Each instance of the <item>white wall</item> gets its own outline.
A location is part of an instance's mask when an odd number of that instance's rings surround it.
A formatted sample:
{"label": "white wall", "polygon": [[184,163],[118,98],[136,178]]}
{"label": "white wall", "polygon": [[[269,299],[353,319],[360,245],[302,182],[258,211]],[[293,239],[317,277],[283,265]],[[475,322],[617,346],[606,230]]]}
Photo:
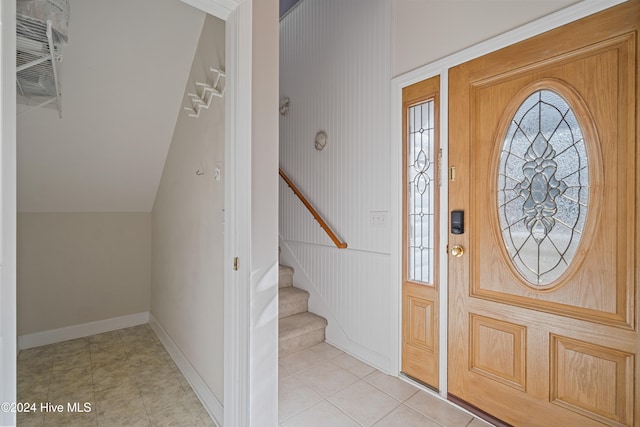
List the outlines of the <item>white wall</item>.
{"label": "white wall", "polygon": [[[224,348],[223,341],[224,288],[223,271],[224,238],[223,234],[224,182],[224,104],[222,99],[214,98],[209,109],[203,109],[199,118],[188,117],[187,111],[181,110],[178,116],[171,144],[156,197],[152,215],[151,313],[166,332],[219,401],[223,401]],[[191,100],[186,94],[196,92],[195,81],[212,81],[209,67],[224,68],[225,23],[209,15],[204,24],[181,105],[188,106]],[[220,161],[222,173],[220,182],[214,179],[214,171]],[[196,175],[198,169],[205,175]]]}
{"label": "white wall", "polygon": [[[251,87],[252,91],[251,140],[251,151],[246,153],[241,151],[236,154],[240,166],[245,155],[250,155],[251,197],[250,263],[250,338],[249,359],[250,373],[250,418],[248,426],[275,426],[278,422],[278,233],[277,225],[278,219],[278,92],[279,58],[278,35],[278,0],[253,0],[252,5],[252,64]],[[247,269],[241,264],[240,269]]]}
{"label": "white wall", "polygon": [[149,308],[151,234],[151,217],[149,213],[19,213],[17,222],[18,334],[25,335],[133,314],[147,312]]}
{"label": "white wall", "polygon": [[393,74],[396,76],[429,63],[470,46],[578,2],[577,0],[406,0],[394,0],[394,45]]}
{"label": "white wall", "polygon": [[[283,261],[299,265],[293,280],[312,291],[311,309],[328,318],[327,340],[387,371],[396,346],[392,341],[393,310],[388,303],[394,293],[390,273],[389,227],[373,227],[370,223],[370,211],[389,211],[388,157],[390,152],[389,135],[392,21],[390,0],[303,0],[281,21],[280,94],[291,98],[289,115],[280,117],[280,164],[347,245],[348,249],[338,250],[284,183],[280,183],[280,232],[284,244]],[[317,151],[312,143],[318,130],[326,130],[329,142],[323,151]],[[303,284],[303,275],[310,279]]]}
{"label": "white wall", "polygon": [[[16,37],[15,21],[16,5],[14,1],[5,1],[0,4],[0,84],[0,203],[1,207],[0,216],[0,381],[0,402],[16,402],[16,396],[16,288],[16,256],[15,252],[16,238],[16,107],[15,61]],[[15,425],[15,412],[0,412],[0,425]]]}
{"label": "white wall", "polygon": [[[62,98],[62,119],[52,108],[41,108],[26,112],[18,117],[18,187],[18,203],[20,212],[151,212],[158,184],[171,139],[176,116],[182,109],[182,95],[205,16],[203,12],[176,0],[70,0],[69,42],[63,49],[63,61],[58,64]],[[25,105],[18,105],[18,112],[25,110]]]}

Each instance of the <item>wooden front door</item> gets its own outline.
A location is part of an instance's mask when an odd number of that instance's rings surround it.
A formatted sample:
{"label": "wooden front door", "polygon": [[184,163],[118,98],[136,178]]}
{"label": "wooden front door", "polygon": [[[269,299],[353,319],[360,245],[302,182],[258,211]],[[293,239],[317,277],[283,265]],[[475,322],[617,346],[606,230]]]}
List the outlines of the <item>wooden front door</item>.
{"label": "wooden front door", "polygon": [[449,209],[464,211],[467,223],[463,234],[449,234],[449,394],[511,424],[531,426],[640,426],[640,405],[638,312],[640,160],[638,141],[638,39],[639,1],[631,1],[450,69],[449,116],[450,165],[456,168],[455,180],[450,181]]}
{"label": "wooden front door", "polygon": [[407,87],[403,89],[403,191],[403,242],[402,329],[402,372],[435,389],[439,388],[439,325],[438,249],[439,175],[439,131],[439,77],[434,77]]}

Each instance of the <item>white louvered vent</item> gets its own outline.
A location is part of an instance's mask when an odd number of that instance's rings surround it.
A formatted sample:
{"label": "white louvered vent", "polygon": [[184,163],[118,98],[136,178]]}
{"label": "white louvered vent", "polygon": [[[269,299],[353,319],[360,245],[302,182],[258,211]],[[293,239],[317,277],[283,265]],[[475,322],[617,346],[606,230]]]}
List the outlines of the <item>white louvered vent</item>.
{"label": "white louvered vent", "polygon": [[69,7],[68,0],[17,0],[17,7],[16,32],[17,30],[16,45],[17,85],[18,103],[30,107],[20,111],[19,115],[36,108],[49,105],[56,106],[60,117],[62,116],[61,96],[57,63],[62,60],[62,47],[67,41],[67,33],[69,14]]}

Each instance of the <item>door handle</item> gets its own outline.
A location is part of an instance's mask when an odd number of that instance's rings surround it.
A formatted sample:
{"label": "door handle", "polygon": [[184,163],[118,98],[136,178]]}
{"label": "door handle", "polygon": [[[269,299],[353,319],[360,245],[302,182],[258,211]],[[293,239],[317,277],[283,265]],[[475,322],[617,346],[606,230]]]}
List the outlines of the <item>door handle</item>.
{"label": "door handle", "polygon": [[450,250],[450,255],[454,256],[455,257],[461,257],[464,253],[464,249],[462,246],[456,245],[457,246],[453,246]]}

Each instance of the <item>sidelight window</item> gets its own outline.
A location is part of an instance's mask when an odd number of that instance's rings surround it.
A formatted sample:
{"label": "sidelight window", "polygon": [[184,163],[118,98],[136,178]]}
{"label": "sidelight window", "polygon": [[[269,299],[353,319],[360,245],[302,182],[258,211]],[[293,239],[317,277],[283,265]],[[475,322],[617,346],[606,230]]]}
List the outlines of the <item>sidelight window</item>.
{"label": "sidelight window", "polygon": [[433,283],[434,265],[434,226],[435,204],[434,198],[435,158],[435,116],[434,111],[435,103],[433,99],[410,107],[408,111],[408,157],[407,161],[408,169],[408,203],[409,279],[415,281],[427,283]]}

